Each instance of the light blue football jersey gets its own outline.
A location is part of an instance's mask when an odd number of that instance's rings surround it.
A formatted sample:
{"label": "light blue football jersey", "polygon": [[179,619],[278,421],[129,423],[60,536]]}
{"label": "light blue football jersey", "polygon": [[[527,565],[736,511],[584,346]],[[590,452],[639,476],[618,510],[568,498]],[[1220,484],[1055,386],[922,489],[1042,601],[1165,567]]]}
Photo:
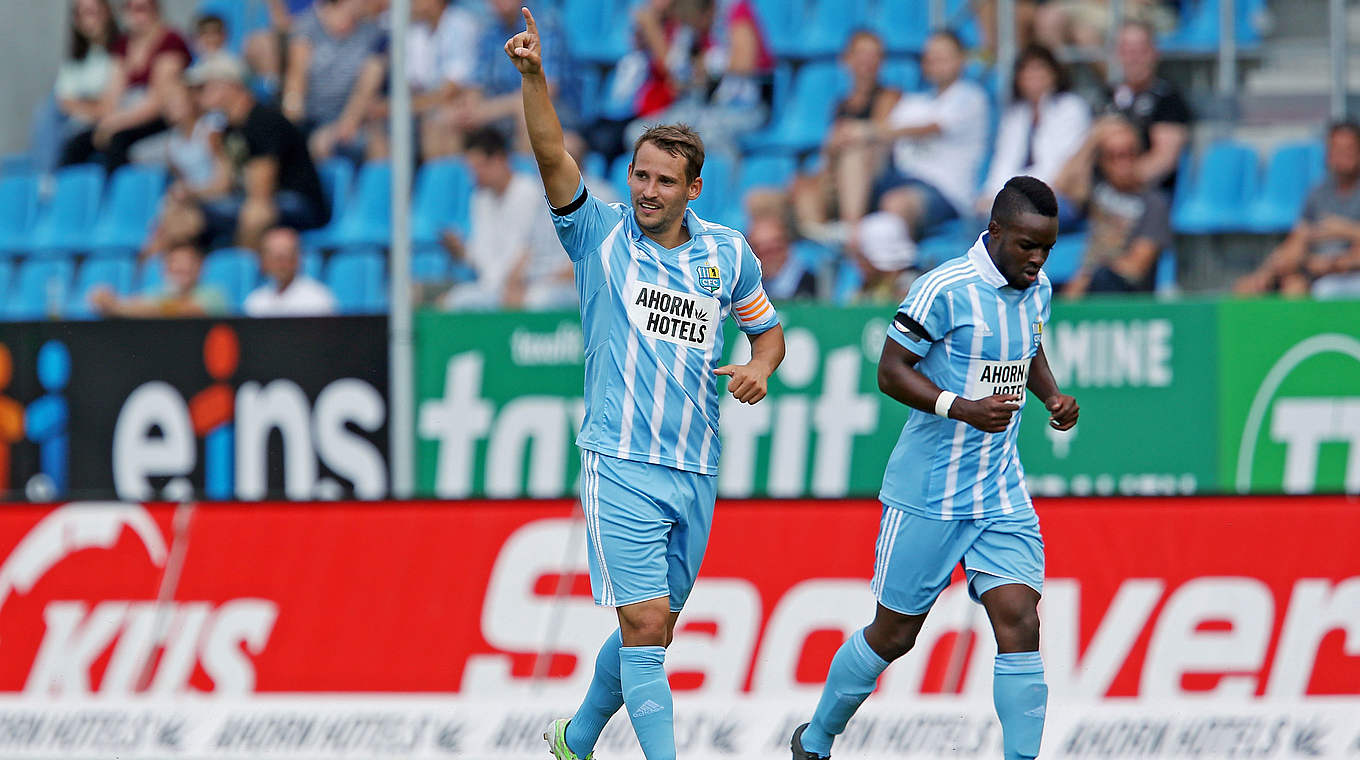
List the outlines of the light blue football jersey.
{"label": "light blue football jersey", "polygon": [[731,314],[745,333],[760,334],[778,324],[777,312],[764,293],[760,264],[740,232],[699,219],[690,209],[684,213],[690,240],[674,249],[665,249],[642,233],[628,204],[606,204],[588,193],[582,183],[574,203],[552,217],[560,240],[573,262],[585,343],[585,418],[576,442],[579,447],[605,455],[710,475],[716,474],[720,451],[718,377],[714,376],[723,348],[722,322]]}
{"label": "light blue football jersey", "polygon": [[[1001,393],[1019,394],[1023,410],[1030,363],[1040,347],[1052,296],[1052,284],[1042,270],[1035,284],[1021,291],[1009,286],[987,253],[985,232],[965,255],[948,261],[915,280],[888,331],[888,337],[922,358],[915,367],[942,389],[973,400]],[[963,422],[913,409],[887,464],[880,497],[885,505],[935,519],[976,519],[1032,509],[1016,444],[1022,412],[1015,413],[1006,431],[987,434]],[[911,322],[927,333],[920,335]]]}

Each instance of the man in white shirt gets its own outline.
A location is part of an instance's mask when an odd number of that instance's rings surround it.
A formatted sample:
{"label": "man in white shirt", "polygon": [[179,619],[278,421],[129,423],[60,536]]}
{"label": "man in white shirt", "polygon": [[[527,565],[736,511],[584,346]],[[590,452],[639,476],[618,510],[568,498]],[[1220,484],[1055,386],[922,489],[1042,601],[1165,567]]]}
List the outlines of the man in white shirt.
{"label": "man in white shirt", "polygon": [[[985,92],[977,83],[962,78],[966,50],[952,32],[942,31],[930,35],[922,55],[922,76],[933,85],[932,92],[902,96],[877,134],[880,142],[892,142],[892,158],[884,173],[876,180],[870,205],[879,211],[863,218],[857,239],[862,240],[861,265],[869,291],[881,288],[894,300],[900,298],[899,276],[913,264],[914,248],[909,239],[870,246],[870,241],[882,239],[884,229],[896,229],[917,240],[932,226],[967,213],[976,188],[988,133],[988,100]],[[881,254],[885,250],[903,252],[893,257]],[[900,218],[901,222],[884,218],[885,213]]]}
{"label": "man in white shirt", "polygon": [[297,232],[287,227],[274,227],[261,238],[259,253],[262,272],[271,280],[248,295],[243,306],[245,314],[252,317],[322,316],[334,314],[336,310],[336,299],[326,286],[300,272],[300,241]]}
{"label": "man in white shirt", "polygon": [[477,275],[474,281],[455,286],[443,299],[443,306],[457,310],[530,309],[573,308],[576,303],[573,268],[558,239],[547,210],[542,201],[542,186],[536,177],[514,172],[509,162],[507,138],[493,127],[482,127],[468,134],[465,156],[477,183],[470,202],[470,233],[466,239],[447,234],[443,239],[454,257],[468,263]]}

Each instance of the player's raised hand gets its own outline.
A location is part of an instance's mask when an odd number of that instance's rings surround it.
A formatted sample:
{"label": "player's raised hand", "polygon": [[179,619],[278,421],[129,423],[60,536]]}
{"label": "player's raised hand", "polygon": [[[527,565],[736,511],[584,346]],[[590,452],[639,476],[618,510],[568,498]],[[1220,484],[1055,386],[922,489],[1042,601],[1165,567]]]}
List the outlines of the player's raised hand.
{"label": "player's raised hand", "polygon": [[985,432],[996,433],[1006,430],[1014,414],[1019,408],[1020,395],[1012,394],[998,394],[974,401],[960,397],[954,400],[950,410],[950,416]]}
{"label": "player's raised hand", "polygon": [[1079,412],[1079,407],[1074,397],[1063,394],[1058,394],[1049,398],[1045,405],[1051,414],[1049,423],[1055,430],[1068,430],[1076,424]]}
{"label": "player's raised hand", "polygon": [[750,364],[733,364],[722,366],[714,370],[714,375],[729,376],[728,390],[736,400],[749,404],[755,404],[766,396],[767,390],[768,373]]}
{"label": "player's raised hand", "polygon": [[521,12],[525,19],[526,30],[515,35],[508,40],[504,47],[505,51],[520,73],[526,75],[542,73],[542,65],[540,36],[532,14],[527,7],[522,7]]}

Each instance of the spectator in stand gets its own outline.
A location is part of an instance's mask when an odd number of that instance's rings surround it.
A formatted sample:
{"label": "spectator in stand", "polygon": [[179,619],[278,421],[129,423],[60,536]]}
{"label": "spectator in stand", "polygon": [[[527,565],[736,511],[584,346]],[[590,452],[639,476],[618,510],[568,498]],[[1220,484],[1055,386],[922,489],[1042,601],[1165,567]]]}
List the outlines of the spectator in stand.
{"label": "spectator in stand", "polygon": [[787,199],[772,195],[752,195],[747,202],[747,223],[745,231],[746,240],[760,263],[764,288],[769,298],[777,300],[812,299],[818,297],[818,284],[816,273],[808,269],[792,255],[794,232]]}
{"label": "spectator in stand", "polygon": [[470,235],[466,241],[451,232],[444,235],[444,243],[454,258],[468,264],[475,272],[475,281],[454,286],[443,298],[444,307],[457,310],[540,309],[568,307],[576,303],[572,264],[560,245],[543,199],[542,186],[535,176],[514,172],[510,164],[507,138],[493,127],[484,127],[468,134],[465,154],[476,182],[470,205]]}
{"label": "spectator in stand", "polygon": [[129,149],[136,141],[163,131],[169,126],[161,115],[166,92],[178,85],[181,76],[191,57],[187,44],[179,33],[164,24],[160,15],[159,0],[128,0],[123,6],[127,36],[116,43],[112,51],[115,62],[113,73],[103,94],[102,114],[92,128],[76,135],[66,142],[61,161],[62,165],[88,162],[97,153],[101,154],[105,170],[109,173],[128,162]]}
{"label": "spectator in stand", "polygon": [[159,295],[120,298],[104,285],[90,292],[89,300],[96,312],[107,317],[136,318],[161,317],[169,318],[186,317],[219,316],[226,313],[226,300],[221,292],[200,282],[203,257],[202,250],[191,244],[181,244],[168,251],[165,258],[165,290]]}
{"label": "spectator in stand", "polygon": [[245,69],[238,61],[228,56],[217,56],[197,64],[190,72],[190,83],[201,87],[200,104],[204,110],[223,113],[227,122],[223,140],[232,168],[232,191],[222,197],[203,200],[199,205],[204,216],[201,235],[209,240],[232,238],[241,247],[256,248],[263,232],[275,224],[300,229],[312,229],[327,223],[330,214],[316,169],[301,133],[276,107],[258,102],[244,83]]}
{"label": "spectator in stand", "polygon": [[[412,99],[411,106],[419,137],[418,149],[425,160],[456,154],[461,148],[459,134],[431,116],[440,110],[450,107],[463,90],[472,85],[476,61],[477,19],[472,13],[446,0],[413,0],[411,24],[407,32],[407,73]],[[385,159],[389,155],[388,134],[388,102],[380,99],[369,111],[368,156],[370,160]],[[361,81],[377,76],[386,89],[389,40],[385,37],[378,47],[378,54],[370,57]]]}
{"label": "spectator in stand", "polygon": [[[1087,49],[1103,49],[1114,22],[1108,0],[1057,0],[1041,4],[1034,13],[1034,33],[1038,42],[1053,50],[1063,50],[1070,46]],[[1129,22],[1141,24],[1162,34],[1170,32],[1176,24],[1176,12],[1171,5],[1161,0],[1122,0],[1123,17]]]}
{"label": "spectator in stand", "polygon": [[[878,129],[877,140],[892,143],[892,159],[875,182],[870,207],[880,210],[863,218],[848,245],[864,276],[866,289],[884,298],[897,299],[904,290],[902,276],[911,272],[914,241],[932,227],[968,212],[972,204],[977,177],[986,146],[988,115],[988,96],[978,84],[962,77],[966,53],[956,34],[942,30],[929,36],[922,57],[922,73],[933,89],[927,93],[904,95],[892,109],[886,125]],[[860,237],[872,237],[875,243],[860,245]]]}
{"label": "spectator in stand", "polygon": [[145,139],[136,148],[156,148],[154,156],[137,156],[140,161],[152,160],[169,167],[173,180],[164,197],[160,217],[154,230],[143,246],[141,258],[146,259],[175,245],[193,241],[202,230],[203,219],[199,204],[225,197],[232,188],[232,169],[223,144],[222,132],[226,125],[220,114],[205,114],[197,102],[198,94],[186,86],[179,86],[165,100],[165,118],[171,125],[166,139],[150,147]]}
{"label": "spectator in stand", "polygon": [[822,148],[822,168],[814,174],[802,176],[795,180],[793,195],[799,230],[806,236],[819,240],[836,239],[842,242],[846,236],[824,226],[831,220],[838,220],[846,226],[854,226],[866,214],[870,192],[869,180],[885,160],[886,145],[876,138],[885,131],[889,114],[903,93],[879,82],[884,55],[882,40],[873,32],[862,30],[854,33],[843,52],[841,61],[852,77],[849,93],[836,105],[835,117]]}
{"label": "spectator in stand", "polygon": [[[1051,185],[1063,167],[1085,142],[1091,123],[1090,109],[1085,100],[1069,91],[1066,71],[1047,48],[1033,44],[1026,48],[1016,60],[1012,102],[1001,118],[989,173],[975,204],[978,214],[988,214],[996,195],[1010,178],[1019,175],[1029,175]],[[1071,203],[1059,197],[1060,227],[1076,221],[1077,217]]]}
{"label": "spectator in stand", "polygon": [[312,7],[314,0],[267,0],[270,28],[255,32],[248,36],[244,44],[243,55],[251,71],[260,77],[262,85],[268,92],[277,93],[282,76],[290,38],[295,20]]}
{"label": "spectator in stand", "polygon": [[48,99],[35,111],[30,140],[30,153],[35,170],[45,175],[58,166],[64,143],[77,134],[91,129],[106,113],[104,95],[113,77],[115,62],[111,52],[122,37],[109,0],[74,0],[71,5],[71,19],[66,55],[58,72],[52,97]]}
{"label": "spectator in stand", "polygon": [[363,158],[363,124],[381,83],[381,77],[365,78],[361,85],[361,74],[382,40],[383,31],[369,19],[364,0],[317,0],[316,4],[297,21],[289,46],[283,85],[283,113],[307,135],[313,156],[320,160],[337,153],[357,161]]}
{"label": "spectator in stand", "polygon": [[274,227],[265,233],[261,240],[259,252],[261,270],[270,281],[248,294],[242,310],[250,317],[326,316],[336,313],[336,301],[330,290],[325,285],[300,272],[300,238],[296,231],[287,227]]}
{"label": "spectator in stand", "polygon": [[1335,124],[1329,130],[1326,158],[1327,177],[1307,196],[1300,218],[1286,238],[1255,271],[1237,281],[1234,290],[1240,295],[1253,295],[1275,290],[1290,296],[1314,295],[1322,298],[1360,295],[1360,124],[1348,121]]}
{"label": "spectator in stand", "polygon": [[1087,246],[1080,269],[1062,292],[1067,297],[1079,297],[1089,292],[1120,293],[1153,291],[1156,267],[1162,252],[1173,245],[1168,198],[1160,189],[1147,183],[1138,168],[1146,156],[1136,128],[1124,119],[1107,118],[1095,127],[1091,137],[1099,179],[1093,182],[1091,171],[1066,171],[1056,181],[1057,189],[1084,208],[1089,224]]}
{"label": "spectator in stand", "polygon": [[228,35],[226,25],[223,18],[214,14],[204,14],[195,19],[192,49],[194,60],[202,60],[213,55],[230,53],[226,49]]}
{"label": "spectator in stand", "polygon": [[1112,88],[1109,110],[1131,122],[1139,132],[1144,152],[1139,159],[1137,168],[1140,177],[1147,184],[1160,187],[1169,194],[1174,190],[1178,161],[1189,143],[1191,112],[1175,86],[1157,75],[1159,57],[1153,28],[1145,23],[1129,22],[1120,27],[1117,50],[1125,81]]}

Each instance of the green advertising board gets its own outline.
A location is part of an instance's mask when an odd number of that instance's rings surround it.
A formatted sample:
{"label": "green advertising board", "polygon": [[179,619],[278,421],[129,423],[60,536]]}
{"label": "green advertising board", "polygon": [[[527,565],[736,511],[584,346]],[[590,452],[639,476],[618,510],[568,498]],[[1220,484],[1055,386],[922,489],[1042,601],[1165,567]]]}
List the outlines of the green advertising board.
{"label": "green advertising board", "polygon": [[[1059,385],[1082,404],[1081,422],[1069,433],[1052,431],[1042,407],[1031,402],[1022,423],[1019,446],[1030,488],[1036,495],[1167,494],[1229,492],[1360,491],[1360,303],[1236,302],[1163,303],[1149,300],[1058,302],[1044,331],[1044,349]],[[580,463],[573,442],[584,413],[581,328],[576,313],[422,314],[416,317],[416,421],[417,484],[420,494],[438,497],[554,497],[574,494]],[[908,410],[876,390],[876,366],[891,309],[872,307],[787,306],[781,309],[788,352],[765,401],[750,407],[726,398],[722,405],[720,495],[732,497],[873,497]],[[745,361],[747,341],[728,326],[725,361]]]}
{"label": "green advertising board", "polygon": [[1224,446],[1220,472],[1225,491],[1264,493],[1360,492],[1360,302],[1271,301],[1226,302],[1220,307],[1221,383],[1220,435]]}

